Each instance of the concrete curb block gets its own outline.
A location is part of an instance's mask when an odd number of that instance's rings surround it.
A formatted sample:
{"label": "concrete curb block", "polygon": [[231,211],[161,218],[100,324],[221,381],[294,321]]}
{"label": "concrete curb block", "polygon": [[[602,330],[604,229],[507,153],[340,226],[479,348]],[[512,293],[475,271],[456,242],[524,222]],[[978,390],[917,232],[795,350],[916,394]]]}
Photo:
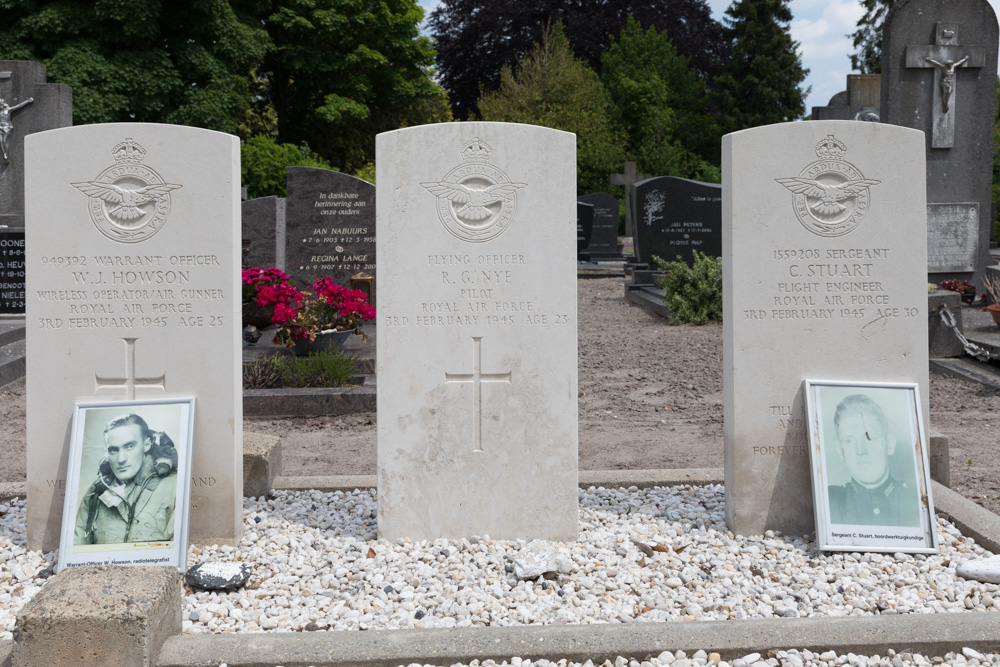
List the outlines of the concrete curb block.
{"label": "concrete curb block", "polygon": [[0,502],[6,502],[16,498],[26,498],[26,482],[0,482]]}
{"label": "concrete curb block", "polygon": [[932,482],[933,499],[936,513],[946,515],[959,529],[963,534],[974,539],[979,545],[995,554],[1000,554],[1000,517],[956,492],[936,482]]}
{"label": "concrete curb block", "polygon": [[693,652],[699,649],[719,652],[723,659],[731,660],[752,653],[791,648],[885,656],[887,648],[912,650],[933,656],[970,647],[987,653],[1000,648],[1000,624],[997,613],[969,613],[953,614],[919,614],[898,616],[615,624],[564,626],[539,626],[412,630],[394,630],[232,635],[180,635],[166,641],[157,663],[158,667],[191,667],[225,663],[232,667],[335,665],[342,667],[392,667],[414,663],[446,666],[459,662],[491,658],[497,661],[513,658],[584,661],[590,659],[597,663],[620,656],[640,658],[659,655],[663,650]]}
{"label": "concrete curb block", "polygon": [[[626,487],[648,488],[659,486],[722,484],[724,478],[722,469],[708,469],[623,470],[601,471],[579,471],[579,488],[599,487],[612,488]],[[272,482],[272,490],[317,490],[325,492],[375,488],[377,484],[377,475],[351,475],[347,476],[279,476]]]}

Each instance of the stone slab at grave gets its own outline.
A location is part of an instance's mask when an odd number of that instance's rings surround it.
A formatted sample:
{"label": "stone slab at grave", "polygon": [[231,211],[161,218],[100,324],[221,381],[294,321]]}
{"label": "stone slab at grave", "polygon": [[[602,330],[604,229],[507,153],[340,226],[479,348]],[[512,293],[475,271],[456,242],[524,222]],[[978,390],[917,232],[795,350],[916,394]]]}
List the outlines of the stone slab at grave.
{"label": "stone slab at grave", "polygon": [[995,13],[987,0],[900,0],[888,14],[883,32],[881,111],[882,122],[922,130],[926,135],[926,157],[928,268],[931,283],[948,278],[968,279],[981,285],[982,272],[989,263],[988,247],[994,219],[990,216],[998,41],[1000,34]]}
{"label": "stone slab at grave", "polygon": [[721,235],[722,193],[721,185],[667,176],[641,181],[634,186],[636,209],[635,245],[638,261],[652,265],[654,255],[666,261],[674,261],[678,256],[689,264],[693,262],[693,251],[697,250],[712,257],[721,257],[722,243]]}
{"label": "stone slab at grave", "polygon": [[625,220],[625,236],[632,236],[634,229],[633,211],[632,186],[639,181],[649,178],[648,175],[638,173],[636,169],[636,163],[629,161],[624,164],[623,173],[610,175],[609,183],[612,185],[622,186],[625,194],[625,209],[626,213]]}
{"label": "stone slab at grave", "polygon": [[378,531],[380,538],[436,539],[488,534],[491,538],[574,540],[578,529],[578,479],[575,135],[551,129],[519,124],[468,122],[418,126],[377,136],[378,265],[393,267],[377,281]]}
{"label": "stone slab at grave", "polygon": [[578,259],[586,259],[584,255],[586,249],[590,242],[592,236],[594,220],[594,205],[577,201],[577,255]]}
{"label": "stone slab at grave", "polygon": [[23,313],[25,308],[25,285],[26,281],[25,254],[25,235],[23,229],[18,231],[9,231],[0,229],[0,314],[16,314]]}
{"label": "stone slab at grave", "polygon": [[242,534],[242,416],[239,265],[240,261],[239,141],[235,136],[189,127],[136,123],[77,126],[26,137],[27,255],[29,295],[27,307],[27,533],[29,549],[54,549],[58,546],[69,449],[70,426],[75,402],[195,396],[190,543],[235,544]]}
{"label": "stone slab at grave", "polygon": [[618,240],[619,208],[619,201],[608,193],[602,192],[577,197],[577,201],[594,205],[593,227],[589,243],[585,251],[590,261],[612,259],[621,259],[622,255]]}
{"label": "stone slab at grave", "polygon": [[726,513],[729,527],[738,534],[758,534],[773,528],[797,536],[814,530],[805,405],[802,388],[803,379],[875,382],[913,382],[919,385],[926,421],[928,373],[927,295],[924,270],[926,254],[923,133],[886,124],[845,121],[775,124],[726,135],[723,139],[723,350]]}
{"label": "stone slab at grave", "polygon": [[286,175],[287,192],[286,207],[286,274],[306,286],[321,278],[328,277],[347,288],[352,275],[362,271],[375,275],[375,187],[366,181],[335,171],[310,167],[288,167]]}
{"label": "stone slab at grave", "polygon": [[284,241],[285,229],[285,211],[286,199],[273,196],[242,201],[242,239],[249,242],[244,258],[246,266],[267,268],[272,267],[283,268],[285,247]]}

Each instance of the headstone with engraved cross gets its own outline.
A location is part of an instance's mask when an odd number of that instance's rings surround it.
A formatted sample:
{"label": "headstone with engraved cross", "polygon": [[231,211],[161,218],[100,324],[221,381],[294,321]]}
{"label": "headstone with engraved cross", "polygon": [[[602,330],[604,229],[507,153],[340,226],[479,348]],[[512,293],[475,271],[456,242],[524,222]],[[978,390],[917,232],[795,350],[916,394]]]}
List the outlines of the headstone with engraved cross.
{"label": "headstone with engraved cross", "polygon": [[[68,457],[70,424],[75,402],[196,397],[189,539],[194,543],[237,543],[242,533],[242,415],[239,272],[240,254],[239,144],[236,137],[191,127],[131,123],[73,127],[30,135],[25,142],[27,273],[31,291],[27,309],[27,437],[28,547],[52,549],[58,544]],[[95,481],[80,479],[82,489]],[[83,445],[103,447],[103,441]]]}
{"label": "headstone with engraved cross", "polygon": [[390,268],[377,281],[378,495],[378,531],[381,538],[435,539],[487,534],[496,538],[573,540],[577,531],[577,378],[575,138],[572,134],[531,125],[472,122],[421,126],[380,134],[376,142],[378,230],[377,265]]}
{"label": "headstone with engraved cross", "polygon": [[947,278],[964,278],[978,282],[989,261],[988,244],[993,223],[991,213],[993,130],[996,102],[998,20],[988,0],[900,0],[887,15],[883,34],[881,121],[925,131],[926,138],[928,267],[932,283]]}
{"label": "headstone with engraved cross", "polygon": [[610,184],[615,185],[622,186],[625,194],[625,236],[632,236],[634,227],[632,207],[632,186],[637,182],[651,177],[645,174],[638,174],[636,170],[636,162],[625,162],[622,174],[614,174],[610,176]]}

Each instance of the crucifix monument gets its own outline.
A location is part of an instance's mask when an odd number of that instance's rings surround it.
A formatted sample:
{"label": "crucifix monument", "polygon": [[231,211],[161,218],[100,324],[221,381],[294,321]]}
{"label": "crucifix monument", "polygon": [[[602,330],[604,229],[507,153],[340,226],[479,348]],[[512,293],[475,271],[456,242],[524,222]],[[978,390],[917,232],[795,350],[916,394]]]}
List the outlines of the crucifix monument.
{"label": "crucifix monument", "polygon": [[[198,128],[140,123],[86,125],[32,134],[25,139],[26,229],[26,271],[31,290],[26,309],[27,385],[27,536],[29,548],[50,550],[58,546],[69,454],[70,429],[75,403],[195,397],[189,539],[191,544],[237,544],[242,534],[242,399],[241,372],[239,143],[237,137]],[[96,480],[81,478],[79,488],[86,488]],[[103,443],[83,442],[84,447],[103,447]],[[123,403],[122,415],[135,409]]]}
{"label": "crucifix monument", "polygon": [[636,182],[650,178],[645,174],[638,174],[636,170],[636,162],[629,161],[624,164],[623,173],[610,175],[610,185],[623,186],[625,201],[625,236],[633,236],[634,223],[633,220],[633,206],[632,202],[633,198],[632,187]]}
{"label": "crucifix monument", "polygon": [[991,194],[998,41],[998,19],[987,0],[900,0],[887,15],[883,31],[881,122],[922,130],[926,137],[928,268],[930,283],[949,278],[963,278],[981,284],[981,277],[989,261],[989,239],[993,227]]}
{"label": "crucifix monument", "polygon": [[392,267],[377,280],[378,535],[385,539],[429,540],[488,534],[491,538],[575,540],[578,520],[576,238],[575,136],[567,132],[521,124],[471,122],[420,126],[379,134],[376,141],[377,265]]}

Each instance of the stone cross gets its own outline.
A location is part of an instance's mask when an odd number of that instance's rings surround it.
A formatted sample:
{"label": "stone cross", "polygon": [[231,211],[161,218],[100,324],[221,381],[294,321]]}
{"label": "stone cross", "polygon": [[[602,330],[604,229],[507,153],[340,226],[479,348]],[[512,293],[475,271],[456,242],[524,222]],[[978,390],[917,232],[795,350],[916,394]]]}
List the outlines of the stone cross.
{"label": "stone cross", "polygon": [[138,338],[123,338],[126,344],[126,372],[124,378],[106,378],[95,375],[95,390],[110,389],[124,389],[126,394],[125,400],[135,400],[135,387],[150,387],[165,390],[165,374],[158,377],[136,377],[135,370],[135,344]]}
{"label": "stone cross", "polygon": [[473,369],[472,374],[461,374],[445,373],[446,383],[463,383],[472,382],[474,387],[473,404],[474,438],[475,445],[473,451],[482,453],[482,407],[481,384],[485,382],[500,382],[510,384],[512,372],[498,373],[482,373],[481,346],[482,336],[473,337],[474,346]]}
{"label": "stone cross", "polygon": [[635,162],[629,161],[624,164],[623,174],[614,174],[610,176],[610,183],[613,185],[618,185],[623,187],[625,194],[625,209],[626,223],[625,236],[633,236],[632,205],[632,199],[631,186],[637,182],[650,177],[644,174],[637,174]]}
{"label": "stone cross", "polygon": [[985,46],[967,46],[958,44],[958,23],[946,22],[937,22],[935,29],[935,45],[907,45],[906,50],[906,68],[934,68],[933,106],[932,113],[932,148],[951,148],[954,144],[954,134],[956,102],[955,88],[957,68],[982,68],[985,64]]}

